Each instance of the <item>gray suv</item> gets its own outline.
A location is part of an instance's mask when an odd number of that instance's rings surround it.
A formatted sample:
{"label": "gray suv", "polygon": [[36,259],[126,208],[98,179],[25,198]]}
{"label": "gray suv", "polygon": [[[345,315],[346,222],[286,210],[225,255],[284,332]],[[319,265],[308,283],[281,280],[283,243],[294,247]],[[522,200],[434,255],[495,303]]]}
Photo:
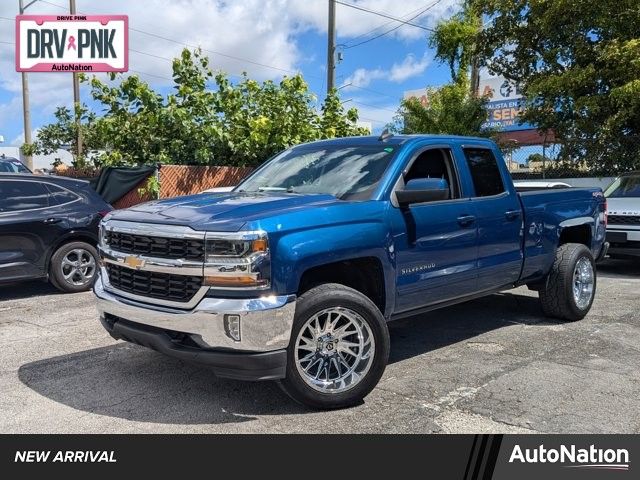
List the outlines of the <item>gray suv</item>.
{"label": "gray suv", "polygon": [[610,243],[609,254],[611,258],[616,258],[630,256],[640,257],[640,172],[631,172],[620,176],[606,189],[608,221],[606,240]]}

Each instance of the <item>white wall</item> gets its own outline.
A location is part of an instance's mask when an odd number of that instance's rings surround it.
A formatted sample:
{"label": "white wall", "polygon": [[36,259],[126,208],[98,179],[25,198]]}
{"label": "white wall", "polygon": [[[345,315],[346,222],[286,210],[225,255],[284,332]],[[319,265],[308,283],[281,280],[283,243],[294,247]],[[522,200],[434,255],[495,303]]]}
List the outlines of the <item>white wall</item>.
{"label": "white wall", "polygon": [[[43,169],[48,170],[52,168],[52,164],[56,158],[59,158],[64,164],[71,165],[73,157],[68,151],[59,149],[57,152],[49,155],[34,155],[33,159],[34,163],[34,170]],[[20,153],[19,147],[15,146],[0,146],[0,155],[4,154],[9,157],[19,158],[24,164],[24,160]]]}

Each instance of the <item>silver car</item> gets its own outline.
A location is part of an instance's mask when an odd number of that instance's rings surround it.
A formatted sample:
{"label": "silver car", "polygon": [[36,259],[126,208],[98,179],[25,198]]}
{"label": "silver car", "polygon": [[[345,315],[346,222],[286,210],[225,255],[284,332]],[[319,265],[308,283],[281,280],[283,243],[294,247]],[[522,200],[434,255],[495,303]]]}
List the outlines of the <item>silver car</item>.
{"label": "silver car", "polygon": [[606,240],[610,243],[609,251],[610,257],[640,256],[640,171],[620,175],[604,192],[607,199],[607,207],[608,219]]}

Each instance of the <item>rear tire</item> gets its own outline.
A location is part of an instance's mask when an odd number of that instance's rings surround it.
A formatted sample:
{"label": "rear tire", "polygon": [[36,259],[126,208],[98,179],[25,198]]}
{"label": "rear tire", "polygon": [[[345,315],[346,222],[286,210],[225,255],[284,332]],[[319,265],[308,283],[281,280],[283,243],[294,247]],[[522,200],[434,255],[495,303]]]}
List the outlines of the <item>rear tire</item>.
{"label": "rear tire", "polygon": [[386,321],[377,306],[362,293],[340,284],[329,283],[317,286],[304,293],[297,301],[295,318],[287,354],[287,367],[286,378],[280,381],[280,385],[289,396],[298,402],[316,409],[332,409],[348,407],[360,403],[378,383],[385,369],[388,360],[390,344]]}
{"label": "rear tire", "polygon": [[98,266],[98,255],[96,249],[91,245],[85,242],[80,241],[76,241],[65,244],[58,248],[51,258],[49,270],[49,278],[52,284],[58,289],[67,293],[75,293],[89,290],[92,286],[95,280]]}
{"label": "rear tire", "polygon": [[582,319],[589,312],[595,296],[596,288],[596,272],[595,263],[590,250],[584,244],[568,243],[558,247],[555,260],[543,286],[539,291],[540,302],[545,315],[568,321],[576,321]]}

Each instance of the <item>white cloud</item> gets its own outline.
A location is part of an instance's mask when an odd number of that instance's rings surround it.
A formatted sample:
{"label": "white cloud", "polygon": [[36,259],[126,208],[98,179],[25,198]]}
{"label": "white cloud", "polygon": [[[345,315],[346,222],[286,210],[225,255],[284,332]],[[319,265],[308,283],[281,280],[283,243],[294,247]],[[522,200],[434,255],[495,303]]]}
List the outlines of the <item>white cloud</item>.
{"label": "white cloud", "polygon": [[344,85],[349,85],[353,87],[367,87],[373,80],[384,79],[397,83],[401,83],[412,77],[422,74],[429,64],[430,60],[426,54],[419,60],[412,54],[407,55],[402,62],[393,64],[391,68],[387,70],[380,68],[371,69],[359,68],[354,71],[350,76],[345,79]]}
{"label": "white cloud", "polygon": [[399,64],[394,64],[391,69],[389,79],[392,81],[400,83],[412,77],[422,74],[430,62],[430,61],[426,54],[418,61],[414,55],[410,54]]}
{"label": "white cloud", "polygon": [[[208,0],[148,0],[142,1],[120,0],[78,0],[78,12],[83,13],[128,14],[130,30],[130,48],[152,55],[130,52],[129,62],[132,73],[144,72],[141,77],[155,86],[171,84],[171,59],[181,51],[182,45],[160,38],[144,34],[140,30],[191,45],[199,45],[208,51],[212,68],[236,74],[246,71],[257,79],[278,78],[284,74],[297,71],[300,65],[309,61],[303,57],[297,43],[296,34],[310,30],[325,33],[327,25],[327,0],[246,0],[238,1]],[[39,114],[50,115],[58,105],[72,105],[71,75],[58,73],[36,73],[28,75],[34,119]],[[378,16],[337,4],[337,31],[341,39],[360,41],[370,37],[373,29],[379,27],[374,33],[386,31],[398,23]],[[14,101],[21,102],[21,79],[14,66],[14,45],[0,43],[0,88],[14,94],[9,107],[0,104],[0,111],[10,113],[10,122],[21,121],[21,114]],[[367,86],[372,80],[388,76],[393,81],[400,82],[424,70],[423,61],[412,58],[392,67],[390,72],[379,69],[355,71],[353,85]],[[426,7],[425,0],[405,0],[401,3],[394,0],[348,0],[365,8],[408,19]],[[437,20],[451,14],[461,0],[441,0],[437,5],[412,21],[427,26],[433,26]],[[63,14],[68,4],[67,0],[49,0],[61,8],[39,1],[28,8],[28,14]],[[386,37],[410,40],[426,37],[427,31],[404,25]],[[0,19],[0,42],[13,42],[14,30],[12,21]],[[0,5],[0,16],[12,18],[17,14],[17,1],[2,1]],[[81,96],[88,99],[88,87],[82,86]],[[318,72],[317,77],[325,76]]]}

